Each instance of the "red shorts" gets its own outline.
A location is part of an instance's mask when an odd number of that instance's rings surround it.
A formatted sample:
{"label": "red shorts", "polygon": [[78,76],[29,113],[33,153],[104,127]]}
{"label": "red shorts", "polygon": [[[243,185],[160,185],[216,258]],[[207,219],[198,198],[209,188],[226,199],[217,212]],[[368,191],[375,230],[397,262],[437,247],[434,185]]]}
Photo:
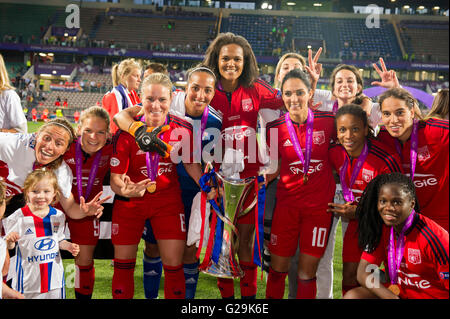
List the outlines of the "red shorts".
{"label": "red shorts", "polygon": [[67,218],[68,225],[70,232],[70,237],[72,242],[81,245],[96,245],[98,241],[99,237],[100,229],[100,224],[99,220],[93,217],[88,217],[76,220],[74,219]]}
{"label": "red shorts", "polygon": [[332,225],[333,215],[326,212],[327,207],[320,209],[309,210],[281,204],[284,200],[278,200],[273,216],[269,248],[270,252],[276,255],[286,257],[294,256],[298,246],[301,253],[321,258],[325,251],[327,244],[329,235]]}
{"label": "red shorts", "polygon": [[121,199],[116,196],[114,203],[112,215],[111,237],[113,245],[134,245],[139,243],[144,229],[146,219],[149,219],[156,239],[167,239],[186,240],[186,231],[184,209],[181,198],[156,198],[146,202],[140,201],[126,201]]}
{"label": "red shorts", "polygon": [[344,237],[343,241],[343,245],[342,256],[343,262],[355,263],[359,263],[363,250],[359,248],[358,243],[358,231],[357,233],[358,224],[357,220],[350,220],[347,227]]}

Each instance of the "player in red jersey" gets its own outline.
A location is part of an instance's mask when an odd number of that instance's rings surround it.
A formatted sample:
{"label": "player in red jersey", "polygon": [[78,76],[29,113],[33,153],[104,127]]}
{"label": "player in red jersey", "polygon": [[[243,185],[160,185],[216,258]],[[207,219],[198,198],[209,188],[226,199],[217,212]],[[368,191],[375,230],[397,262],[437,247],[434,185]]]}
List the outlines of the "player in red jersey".
{"label": "player in red jersey", "polygon": [[[449,299],[449,236],[448,232],[432,220],[421,214],[414,184],[409,177],[400,173],[392,173],[378,176],[369,183],[365,190],[357,208],[358,221],[360,230],[359,237],[359,245],[365,248],[358,267],[358,281],[363,286],[351,290],[343,297],[355,299],[369,298],[402,299]],[[378,266],[383,262],[385,267],[387,278],[386,282],[381,282],[378,271]]]}
{"label": "player in red jersey", "polygon": [[[111,187],[116,194],[113,211],[112,230],[112,240],[114,247],[114,271],[112,290],[114,298],[132,298],[134,293],[134,272],[137,248],[142,235],[146,219],[149,219],[157,242],[165,274],[164,291],[165,298],[185,298],[185,283],[182,260],[186,239],[186,231],[184,217],[184,210],[176,166],[178,160],[175,153],[181,149],[183,162],[187,171],[197,182],[202,174],[200,165],[195,163],[189,164],[193,159],[189,147],[192,143],[192,125],[181,118],[168,114],[172,96],[172,84],[167,75],[156,73],[146,77],[142,86],[142,97],[145,123],[139,121],[132,124],[129,132],[119,131],[115,147],[115,151],[111,159]],[[170,157],[154,152],[145,152],[140,149],[134,137],[141,127],[147,130],[147,125],[159,131],[162,126],[160,139],[167,143],[175,144]]]}
{"label": "player in red jersey", "polygon": [[[257,176],[263,163],[260,162],[256,136],[258,111],[263,108],[277,109],[282,107],[283,103],[277,90],[273,89],[269,84],[257,78],[259,74],[255,56],[249,43],[245,38],[229,33],[222,33],[217,36],[207,49],[203,63],[214,72],[218,80],[215,94],[210,104],[223,115],[222,130],[221,134],[223,149],[230,148],[242,153],[244,160],[244,169],[240,174],[240,178],[245,178],[253,176]],[[257,289],[256,281],[257,275],[256,265],[253,263],[252,254],[253,235],[255,227],[255,208],[250,213],[238,219],[237,226],[240,237],[240,243],[238,251],[239,263],[245,274],[240,283],[242,298],[255,298]],[[222,298],[234,298],[234,283],[232,279],[218,278],[218,285]],[[248,196],[248,201],[243,205],[247,208],[253,196]],[[231,163],[222,163],[222,170],[226,165]]]}
{"label": "player in red jersey", "polygon": [[299,245],[300,249],[298,272],[298,283],[297,298],[304,299],[314,299],[316,295],[316,275],[318,264],[327,246],[327,240],[332,222],[332,216],[326,213],[328,203],[332,201],[335,193],[335,186],[330,162],[328,158],[328,151],[331,141],[335,139],[336,133],[333,114],[329,112],[313,111],[307,107],[312,96],[309,79],[305,73],[297,69],[291,71],[284,77],[281,88],[284,103],[289,112],[277,120],[270,122],[267,126],[267,143],[276,144],[277,154],[270,153],[271,161],[278,162],[280,178],[277,188],[277,202],[273,216],[269,248],[271,255],[271,264],[267,284],[266,297],[279,299],[283,297],[286,278],[290,260]]}
{"label": "player in red jersey", "polygon": [[449,171],[448,167],[449,161],[449,122],[445,120],[433,119],[421,120],[420,111],[417,106],[417,102],[409,92],[403,89],[391,89],[381,95],[379,101],[381,106],[383,127],[377,137],[385,145],[401,155],[404,174],[410,175],[414,182],[421,207],[422,214],[432,219],[448,231],[449,227]]}
{"label": "player in red jersey", "polygon": [[114,89],[104,95],[102,102],[102,107],[106,109],[110,116],[110,128],[111,134],[113,134],[119,129],[112,120],[115,114],[126,108],[140,103],[139,95],[136,92],[139,88],[141,81],[141,72],[142,70],[140,64],[134,59],[125,59],[118,64],[114,65],[111,71]]}
{"label": "player in red jersey", "polygon": [[342,292],[343,296],[348,290],[358,286],[356,275],[357,268],[362,251],[358,246],[358,238],[356,213],[356,206],[367,184],[375,177],[381,174],[401,171],[400,157],[396,154],[389,154],[373,137],[366,112],[358,105],[351,104],[340,107],[335,115],[336,119],[337,137],[340,144],[335,144],[330,150],[330,159],[333,167],[341,179],[341,185],[346,204],[330,203],[328,211],[339,216],[345,220],[349,220],[347,228],[344,235],[342,256],[343,260]]}
{"label": "player in red jersey", "polygon": [[[96,194],[103,190],[103,181],[110,167],[110,160],[113,148],[110,140],[109,125],[109,115],[102,107],[94,106],[83,111],[81,115],[80,122],[77,129],[77,138],[64,155],[64,159],[66,163],[70,168],[74,177],[72,187],[72,193],[77,204],[80,196],[84,196],[87,200],[91,200]],[[95,278],[95,274],[94,261],[93,257],[95,248],[99,238],[99,220],[94,217],[87,217],[82,219],[76,220],[67,217],[68,224],[70,232],[71,241],[80,245],[80,253],[75,257],[76,271],[76,276],[75,295],[77,299],[82,299],[91,298],[93,290]],[[79,194],[79,184],[78,178],[82,179],[81,194]]]}

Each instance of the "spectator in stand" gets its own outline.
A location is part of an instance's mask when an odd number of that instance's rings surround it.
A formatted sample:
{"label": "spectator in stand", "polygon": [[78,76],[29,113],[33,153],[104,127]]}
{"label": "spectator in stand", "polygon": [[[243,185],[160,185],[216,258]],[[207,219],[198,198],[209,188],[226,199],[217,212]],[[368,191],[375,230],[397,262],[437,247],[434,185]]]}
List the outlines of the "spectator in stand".
{"label": "spectator in stand", "polygon": [[64,98],[63,105],[64,108],[68,108],[68,102],[67,98]]}
{"label": "spectator in stand", "polygon": [[16,93],[14,87],[10,83],[10,82],[4,60],[0,53],[0,132],[10,132],[14,133],[16,132],[27,133],[27,123],[18,94]]}
{"label": "spectator in stand", "polygon": [[60,107],[61,105],[61,100],[60,96],[57,96],[56,100],[54,105],[56,106],[54,107]]}

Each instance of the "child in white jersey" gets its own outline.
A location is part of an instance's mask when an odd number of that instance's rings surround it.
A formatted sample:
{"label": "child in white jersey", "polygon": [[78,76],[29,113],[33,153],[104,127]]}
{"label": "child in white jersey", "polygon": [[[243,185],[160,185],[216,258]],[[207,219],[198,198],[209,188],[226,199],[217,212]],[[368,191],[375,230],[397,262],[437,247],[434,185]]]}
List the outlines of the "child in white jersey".
{"label": "child in white jersey", "polygon": [[10,264],[9,273],[12,278],[12,288],[24,294],[26,299],[65,299],[64,269],[59,249],[67,250],[75,256],[79,253],[79,245],[64,240],[65,214],[52,206],[59,197],[58,183],[55,175],[50,169],[38,169],[29,174],[25,180],[23,192],[25,196],[26,206],[17,210],[3,221],[6,234],[5,238],[9,249],[15,248],[17,242],[15,259]]}

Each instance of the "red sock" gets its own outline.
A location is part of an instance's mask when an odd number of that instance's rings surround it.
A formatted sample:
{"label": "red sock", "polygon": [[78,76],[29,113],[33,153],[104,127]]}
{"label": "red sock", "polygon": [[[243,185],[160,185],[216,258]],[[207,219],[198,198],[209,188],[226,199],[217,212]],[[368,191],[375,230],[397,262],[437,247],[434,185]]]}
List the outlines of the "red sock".
{"label": "red sock", "polygon": [[269,269],[269,273],[267,281],[266,292],[266,299],[283,299],[284,294],[285,290],[285,282],[288,272],[278,272],[274,270],[270,267]]}
{"label": "red sock", "polygon": [[241,269],[244,271],[244,277],[241,278],[240,281],[241,297],[244,299],[251,299],[256,298],[257,288],[257,266],[252,262],[245,262],[241,261],[240,264]]}
{"label": "red sock", "polygon": [[114,272],[112,282],[112,291],[113,299],[132,299],[134,295],[134,271],[135,267],[136,259],[130,259],[126,260],[114,259]]}
{"label": "red sock", "polygon": [[349,290],[359,287],[359,285],[358,284],[350,285],[344,285],[342,282],[342,296],[344,296]]}
{"label": "red sock", "polygon": [[183,268],[183,263],[178,266],[169,266],[163,264],[164,274],[165,279],[164,282],[164,299],[185,299],[185,280]]}
{"label": "red sock", "polygon": [[222,298],[227,299],[234,298],[234,281],[233,279],[223,278],[218,278],[217,283],[219,289],[221,294]]}
{"label": "red sock", "polygon": [[95,278],[95,274],[94,261],[90,265],[84,266],[76,265],[75,289],[76,295],[83,295],[80,297],[91,297],[93,292]]}
{"label": "red sock", "polygon": [[316,277],[312,278],[314,279],[304,280],[297,278],[297,283],[298,285],[297,290],[297,294],[296,298],[299,299],[315,299],[316,297],[317,290],[316,283]]}

